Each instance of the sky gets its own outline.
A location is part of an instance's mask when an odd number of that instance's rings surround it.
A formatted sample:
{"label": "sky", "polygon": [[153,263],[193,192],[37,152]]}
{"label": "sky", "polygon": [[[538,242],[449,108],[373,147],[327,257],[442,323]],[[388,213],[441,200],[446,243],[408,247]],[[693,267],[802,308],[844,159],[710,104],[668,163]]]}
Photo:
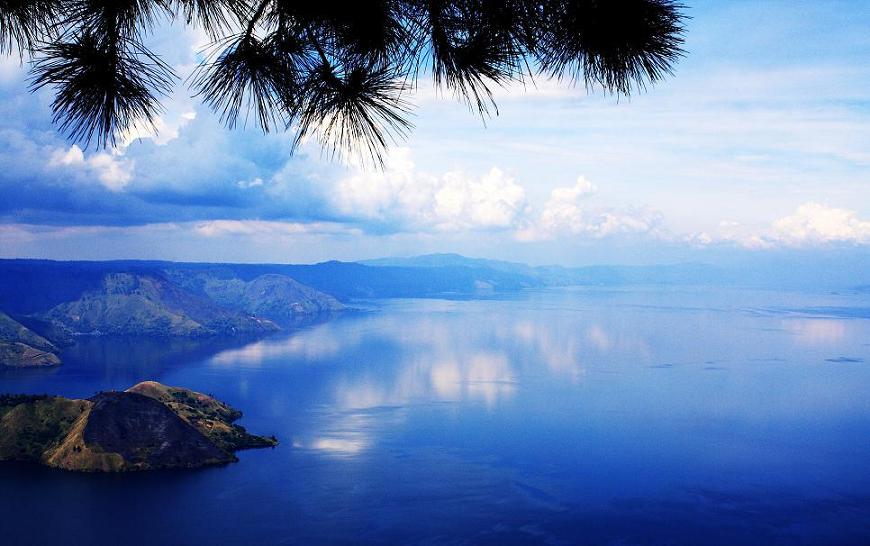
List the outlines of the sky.
{"label": "sky", "polygon": [[[495,90],[499,114],[483,121],[463,103],[423,81],[411,100],[416,104],[411,136],[391,148],[384,171],[334,162],[312,142],[291,154],[292,133],[263,135],[257,128],[228,130],[182,83],[167,101],[156,132],[140,129],[109,150],[85,149],[65,139],[51,123],[50,91],[31,94],[17,57],[0,58],[0,256],[69,259],[133,258],[208,261],[301,263],[447,252],[540,264],[651,263],[760,259],[783,255],[870,256],[870,6],[869,2],[687,1],[686,57],[677,65],[674,76],[627,99],[547,80]],[[204,34],[178,25],[157,29],[150,42],[181,75],[189,74],[201,56]]]}

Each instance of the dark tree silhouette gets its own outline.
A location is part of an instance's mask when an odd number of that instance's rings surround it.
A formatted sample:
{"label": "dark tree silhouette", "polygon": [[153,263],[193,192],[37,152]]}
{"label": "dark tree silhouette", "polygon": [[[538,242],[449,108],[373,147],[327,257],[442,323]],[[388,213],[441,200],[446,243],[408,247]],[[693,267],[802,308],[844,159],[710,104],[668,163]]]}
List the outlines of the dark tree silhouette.
{"label": "dark tree silhouette", "polygon": [[180,77],[144,44],[148,35],[162,20],[178,20],[204,28],[213,39],[205,60],[185,82],[230,127],[253,120],[263,131],[288,130],[296,134],[292,146],[313,135],[333,154],[353,149],[380,163],[387,144],[405,136],[411,127],[408,93],[422,77],[466,100],[471,108],[485,117],[496,111],[491,89],[513,82],[533,82],[536,75],[558,78],[624,95],[670,74],[674,63],[682,54],[683,6],[671,0],[357,0],[351,3],[326,0],[0,0],[0,52],[32,57],[32,88],[52,87],[54,120],[75,141],[104,148],[136,123],[152,124],[161,111],[160,98],[168,94]]}

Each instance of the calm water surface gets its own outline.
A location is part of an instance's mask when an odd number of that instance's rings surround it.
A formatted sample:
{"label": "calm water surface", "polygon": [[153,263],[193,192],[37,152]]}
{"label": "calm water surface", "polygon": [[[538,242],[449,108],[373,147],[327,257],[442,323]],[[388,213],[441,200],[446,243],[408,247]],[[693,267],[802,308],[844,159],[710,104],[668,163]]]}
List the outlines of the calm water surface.
{"label": "calm water surface", "polygon": [[0,466],[0,543],[9,544],[52,542],[107,544],[312,544],[869,544],[870,533],[870,296],[724,290],[584,290],[530,292],[509,300],[485,301],[400,300],[367,302],[371,310],[248,344],[87,340],[63,354],[66,364],[55,370],[0,372],[0,391],[50,393],[83,398],[103,389],[123,389],[148,378],[209,393],[245,411],[242,423],[255,433],[277,435],[283,443],[274,449],[240,452],[240,463],[206,470],[116,475],[78,475],[18,464]]}

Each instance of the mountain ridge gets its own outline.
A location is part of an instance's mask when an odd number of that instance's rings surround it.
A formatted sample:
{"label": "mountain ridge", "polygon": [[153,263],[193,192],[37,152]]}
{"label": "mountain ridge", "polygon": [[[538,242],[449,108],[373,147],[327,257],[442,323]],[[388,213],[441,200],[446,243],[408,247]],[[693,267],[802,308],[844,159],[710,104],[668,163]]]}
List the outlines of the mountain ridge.
{"label": "mountain ridge", "polygon": [[199,337],[213,335],[259,334],[277,331],[277,327],[270,321],[232,311],[206,298],[192,294],[166,279],[156,275],[125,273],[108,273],[104,277],[101,289],[85,292],[76,300],[55,306],[42,316],[47,319],[60,324],[79,334],[138,335]]}

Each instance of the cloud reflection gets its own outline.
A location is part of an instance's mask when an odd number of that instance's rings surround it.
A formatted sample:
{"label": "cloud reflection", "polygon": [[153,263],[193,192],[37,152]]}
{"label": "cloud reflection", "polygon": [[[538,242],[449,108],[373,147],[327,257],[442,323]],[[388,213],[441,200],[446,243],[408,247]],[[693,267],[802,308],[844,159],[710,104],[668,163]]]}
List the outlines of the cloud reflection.
{"label": "cloud reflection", "polygon": [[355,455],[362,451],[366,446],[366,442],[359,440],[355,440],[344,438],[325,437],[313,440],[308,446],[297,444],[300,447],[307,447],[311,449],[319,450],[342,455]]}
{"label": "cloud reflection", "polygon": [[335,401],[338,408],[356,410],[389,407],[399,407],[417,403],[444,402],[481,402],[488,408],[494,408],[499,401],[507,399],[517,390],[517,376],[506,353],[477,352],[464,359],[452,355],[422,355],[400,367],[392,375],[380,373],[380,370],[371,370],[362,377],[354,377],[339,381],[335,389]]}
{"label": "cloud reflection", "polygon": [[845,324],[842,320],[832,319],[801,319],[791,318],[783,321],[783,328],[796,337],[797,342],[803,345],[810,346],[825,346],[837,344],[843,341],[846,335],[846,328]]}
{"label": "cloud reflection", "polygon": [[218,365],[235,365],[240,363],[251,366],[259,366],[266,360],[291,357],[314,361],[335,357],[351,343],[357,343],[361,340],[360,336],[351,336],[345,331],[338,332],[331,326],[326,325],[296,333],[286,337],[272,338],[255,342],[240,348],[223,351],[212,357],[211,362]]}
{"label": "cloud reflection", "polygon": [[505,354],[483,353],[478,353],[471,358],[464,367],[465,371],[463,383],[468,398],[482,400],[488,408],[494,407],[500,399],[509,398],[516,391],[516,382],[514,373]]}
{"label": "cloud reflection", "polygon": [[314,429],[297,437],[293,446],[339,456],[357,456],[371,446],[386,421],[399,426],[407,414],[404,409],[412,406],[447,403],[475,407],[491,412],[512,401],[528,379],[578,382],[586,374],[582,360],[586,354],[604,354],[615,347],[611,337],[600,324],[579,328],[575,321],[546,320],[543,316],[521,314],[495,321],[466,310],[454,312],[455,303],[435,302],[429,313],[421,314],[417,308],[412,321],[403,312],[375,313],[350,320],[322,324],[285,336],[258,341],[242,348],[224,351],[210,360],[215,366],[288,367],[302,365],[333,367],[328,388],[330,400],[312,422]]}

